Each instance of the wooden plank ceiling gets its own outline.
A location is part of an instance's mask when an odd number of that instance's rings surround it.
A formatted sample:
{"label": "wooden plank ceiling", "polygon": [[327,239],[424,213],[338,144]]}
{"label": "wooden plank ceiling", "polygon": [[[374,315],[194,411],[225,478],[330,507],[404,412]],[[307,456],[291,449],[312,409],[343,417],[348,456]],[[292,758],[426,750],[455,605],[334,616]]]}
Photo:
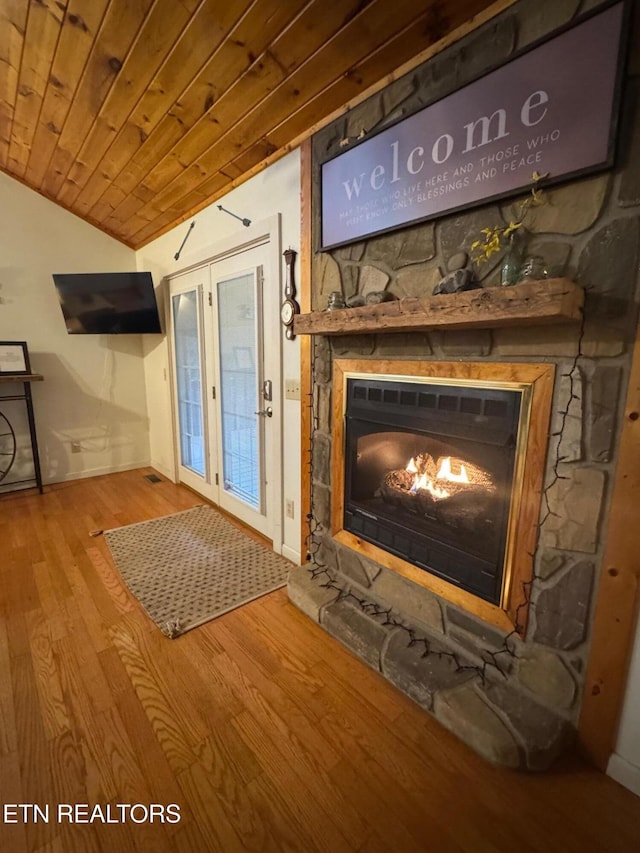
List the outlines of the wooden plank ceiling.
{"label": "wooden plank ceiling", "polygon": [[220,197],[261,164],[298,143],[310,129],[373,84],[489,6],[491,0],[0,0],[0,169],[135,249],[140,247]]}

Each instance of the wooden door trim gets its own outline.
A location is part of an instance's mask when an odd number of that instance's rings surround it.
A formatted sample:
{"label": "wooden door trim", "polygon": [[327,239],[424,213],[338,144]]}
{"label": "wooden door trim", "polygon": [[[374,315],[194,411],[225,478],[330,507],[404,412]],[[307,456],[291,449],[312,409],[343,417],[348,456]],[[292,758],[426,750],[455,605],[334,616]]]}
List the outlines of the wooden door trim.
{"label": "wooden door trim", "polygon": [[605,772],[610,757],[614,750],[625,695],[631,655],[638,623],[640,568],[638,561],[637,509],[640,499],[640,323],[637,330],[618,449],[618,460],[614,476],[608,528],[597,594],[590,651],[579,724],[579,741],[581,749],[596,766]]}
{"label": "wooden door trim", "polygon": [[[311,511],[311,487],[310,446],[313,424],[312,396],[313,392],[311,370],[313,339],[308,335],[299,336],[300,356],[301,421],[301,454],[300,459],[301,481],[301,530],[300,543],[302,564],[307,561],[307,540],[309,533],[309,518]],[[299,295],[301,312],[307,313],[311,311],[312,228],[312,144],[310,138],[302,143],[300,150],[301,212],[300,258],[300,291]]]}

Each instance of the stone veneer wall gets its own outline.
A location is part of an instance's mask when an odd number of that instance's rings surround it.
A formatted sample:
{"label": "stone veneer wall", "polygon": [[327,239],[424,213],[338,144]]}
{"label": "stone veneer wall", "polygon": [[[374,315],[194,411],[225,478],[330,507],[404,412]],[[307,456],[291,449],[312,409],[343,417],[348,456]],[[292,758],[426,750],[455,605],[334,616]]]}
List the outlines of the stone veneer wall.
{"label": "stone veneer wall", "polygon": [[[528,252],[543,254],[553,274],[569,276],[587,289],[582,356],[574,373],[574,399],[569,401],[569,374],[578,348],[578,328],[569,326],[314,338],[317,428],[314,435],[312,467],[313,511],[320,524],[320,557],[330,570],[315,579],[304,569],[292,572],[288,591],[293,602],[490,760],[514,767],[544,768],[552,761],[578,720],[595,586],[601,566],[610,488],[616,465],[616,446],[637,319],[640,216],[640,30],[636,3],[615,170],[549,190],[547,204],[530,211]],[[536,560],[527,638],[509,641],[515,655],[491,655],[504,647],[504,634],[404,578],[335,543],[328,532],[331,494],[331,368],[333,356],[367,358],[555,362],[557,367],[549,457],[554,456],[562,410],[570,406],[560,450],[562,477],[549,492],[554,515],[544,524]],[[428,295],[452,256],[467,249],[483,227],[506,221],[510,206],[493,204],[319,254],[319,166],[342,149],[341,140],[352,140],[416,110],[465,84],[525,45],[599,3],[572,0],[522,0],[499,17],[358,106],[313,137],[314,194],[312,299],[314,310],[325,308],[328,294],[340,289],[346,297],[385,288],[397,296]],[[448,656],[424,655],[425,642],[411,642],[411,636],[427,640],[432,651],[454,652],[462,665],[489,662],[484,683],[474,671],[459,670]],[[412,634],[361,608],[356,598],[388,609]],[[486,287],[498,283],[500,256],[480,270]],[[323,586],[330,575],[347,596]]]}

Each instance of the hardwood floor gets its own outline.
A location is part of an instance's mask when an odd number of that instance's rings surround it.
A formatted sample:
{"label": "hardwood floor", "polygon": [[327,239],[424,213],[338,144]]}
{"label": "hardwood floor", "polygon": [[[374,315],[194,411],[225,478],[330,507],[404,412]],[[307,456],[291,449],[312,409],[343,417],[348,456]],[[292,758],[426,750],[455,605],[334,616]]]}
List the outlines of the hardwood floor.
{"label": "hardwood floor", "polygon": [[[542,776],[518,774],[490,767],[407,698],[355,658],[289,603],[282,589],[171,641],[161,635],[120,581],[103,539],[89,533],[182,510],[202,502],[198,496],[165,480],[155,485],[144,479],[145,469],[49,487],[44,494],[12,494],[0,498],[0,809],[0,850],[10,853],[125,853],[139,851],[190,853],[233,853],[237,851],[403,853],[491,852],[623,853],[640,850],[640,799],[572,757]],[[179,823],[143,821],[145,808],[130,811],[125,822],[57,823],[57,804],[86,804],[112,808],[111,817],[118,821],[117,804],[179,805]],[[49,808],[49,822],[8,808],[22,802]]]}

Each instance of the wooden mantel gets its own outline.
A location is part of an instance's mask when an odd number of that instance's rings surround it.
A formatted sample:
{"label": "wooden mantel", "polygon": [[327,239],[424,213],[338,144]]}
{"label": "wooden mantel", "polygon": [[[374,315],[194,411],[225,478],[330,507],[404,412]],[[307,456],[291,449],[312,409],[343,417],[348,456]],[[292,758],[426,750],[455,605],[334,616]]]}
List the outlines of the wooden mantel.
{"label": "wooden mantel", "polygon": [[294,334],[299,335],[333,335],[414,331],[424,331],[432,329],[492,328],[506,326],[576,322],[580,320],[584,297],[583,288],[566,278],[555,278],[541,281],[528,282],[509,287],[482,288],[453,294],[424,297],[408,297],[373,305],[329,311],[318,311],[297,315],[294,320]]}

